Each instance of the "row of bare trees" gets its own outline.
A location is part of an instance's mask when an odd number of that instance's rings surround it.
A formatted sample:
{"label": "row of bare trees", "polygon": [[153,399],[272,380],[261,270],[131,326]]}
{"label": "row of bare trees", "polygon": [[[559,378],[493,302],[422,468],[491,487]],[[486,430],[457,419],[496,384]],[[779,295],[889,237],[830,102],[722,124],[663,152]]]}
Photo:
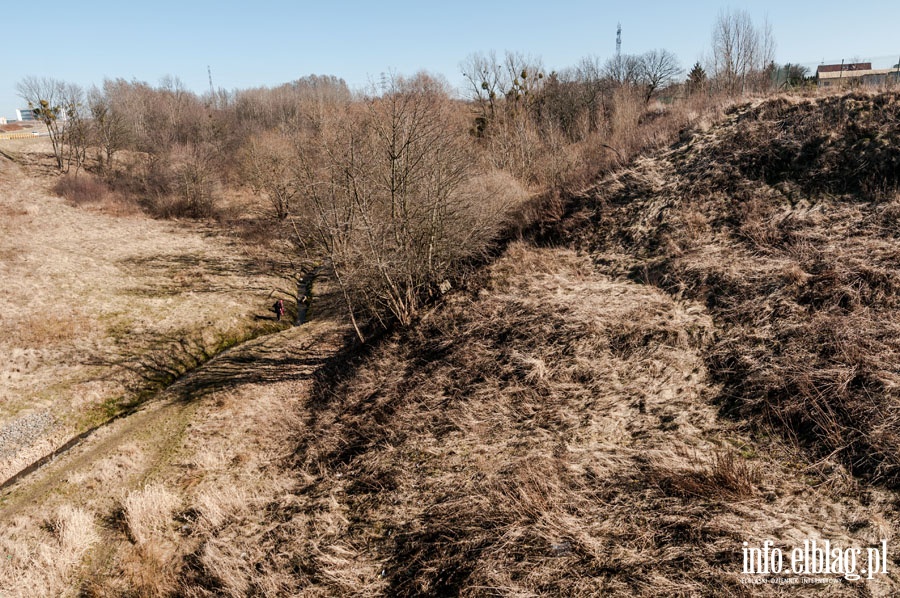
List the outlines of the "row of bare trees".
{"label": "row of bare trees", "polygon": [[[605,168],[670,137],[677,123],[666,125],[659,115],[671,111],[672,99],[712,87],[708,81],[724,81],[720,89],[746,89],[766,55],[767,42],[750,43],[747,38],[761,35],[740,18],[726,18],[719,24],[721,48],[708,80],[699,64],[690,72],[691,85],[680,85],[683,72],[674,55],[664,49],[609,59],[585,58],[572,68],[548,72],[538,58],[518,53],[471,55],[462,65],[469,96],[460,100],[443,80],[424,74],[407,78],[390,74],[366,92],[352,92],[338,77],[310,76],[280,86],[198,95],[188,91],[178,79],[166,78],[156,87],[140,81],[110,80],[87,91],[55,80],[28,78],[18,88],[50,131],[58,168],[77,172],[89,164],[117,191],[131,194],[158,216],[211,216],[224,189],[247,190],[267,208],[272,234],[292,236],[309,264],[329,262],[354,321],[409,323],[424,302],[454,277],[463,262],[483,252],[504,221],[509,207],[523,200],[528,191],[540,193],[590,179]],[[652,99],[665,96],[668,102],[651,107]]]}
{"label": "row of bare trees", "polygon": [[410,78],[390,75],[375,89],[354,98],[332,93],[305,93],[293,117],[251,136],[241,154],[241,174],[254,190],[268,199],[276,217],[289,222],[309,263],[325,258],[329,262],[353,320],[408,323],[426,299],[437,291],[441,283],[455,274],[461,262],[483,250],[501,223],[506,209],[516,198],[515,185],[485,186],[485,179],[494,176],[477,154],[468,131],[467,112],[443,80],[422,73]]}

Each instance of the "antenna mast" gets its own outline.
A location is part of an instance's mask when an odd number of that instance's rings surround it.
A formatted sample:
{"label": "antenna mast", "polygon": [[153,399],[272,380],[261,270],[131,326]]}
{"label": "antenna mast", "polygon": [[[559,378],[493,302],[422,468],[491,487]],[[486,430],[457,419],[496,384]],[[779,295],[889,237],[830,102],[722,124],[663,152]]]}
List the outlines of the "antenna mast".
{"label": "antenna mast", "polygon": [[213,83],[211,72],[211,68],[208,64],[207,68],[208,70],[209,85],[210,91],[210,97],[214,107],[216,107],[217,103],[216,95]]}
{"label": "antenna mast", "polygon": [[618,58],[621,53],[621,31],[622,33],[621,23],[618,23],[617,26],[616,50],[616,57]]}

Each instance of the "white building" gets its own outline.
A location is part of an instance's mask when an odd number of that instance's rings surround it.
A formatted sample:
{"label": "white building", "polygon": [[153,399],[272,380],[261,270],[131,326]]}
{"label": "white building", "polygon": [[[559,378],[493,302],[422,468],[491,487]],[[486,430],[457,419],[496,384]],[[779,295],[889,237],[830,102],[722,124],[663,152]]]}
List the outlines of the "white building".
{"label": "white building", "polygon": [[29,109],[16,109],[16,116],[18,121],[35,121],[33,110]]}

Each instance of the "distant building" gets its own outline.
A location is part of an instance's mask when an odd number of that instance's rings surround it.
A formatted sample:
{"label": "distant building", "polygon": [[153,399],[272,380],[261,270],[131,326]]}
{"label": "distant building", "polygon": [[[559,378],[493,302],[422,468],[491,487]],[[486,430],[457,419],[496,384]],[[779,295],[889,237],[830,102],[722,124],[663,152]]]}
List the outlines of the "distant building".
{"label": "distant building", "polygon": [[862,63],[857,63],[835,64],[830,65],[822,64],[817,67],[817,76],[821,73],[825,73],[857,71],[871,70],[872,66],[871,62],[866,62]]}
{"label": "distant building", "polygon": [[32,121],[36,120],[32,109],[17,109],[16,111],[17,121]]}
{"label": "distant building", "polygon": [[8,120],[4,117],[0,117],[0,125],[4,125],[8,124],[7,121]]}
{"label": "distant building", "polygon": [[816,74],[818,87],[851,86],[876,86],[900,81],[900,73],[896,68],[884,69],[873,69],[870,62],[850,63],[845,64],[819,65]]}

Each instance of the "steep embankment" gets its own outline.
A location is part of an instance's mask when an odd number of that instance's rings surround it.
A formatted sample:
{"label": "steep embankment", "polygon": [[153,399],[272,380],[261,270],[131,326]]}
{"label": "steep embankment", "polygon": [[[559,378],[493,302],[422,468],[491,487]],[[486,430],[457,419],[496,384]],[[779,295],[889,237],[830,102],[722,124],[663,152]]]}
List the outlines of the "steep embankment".
{"label": "steep embankment", "polygon": [[800,101],[780,99],[737,109],[725,123],[664,155],[644,161],[596,186],[587,196],[564,236],[577,236],[606,272],[627,275],[705,304],[722,333],[705,357],[714,379],[724,384],[717,403],[729,414],[767,422],[823,457],[834,456],[861,479],[895,488],[900,484],[900,276],[900,194],[900,96],[893,94],[857,95]]}

